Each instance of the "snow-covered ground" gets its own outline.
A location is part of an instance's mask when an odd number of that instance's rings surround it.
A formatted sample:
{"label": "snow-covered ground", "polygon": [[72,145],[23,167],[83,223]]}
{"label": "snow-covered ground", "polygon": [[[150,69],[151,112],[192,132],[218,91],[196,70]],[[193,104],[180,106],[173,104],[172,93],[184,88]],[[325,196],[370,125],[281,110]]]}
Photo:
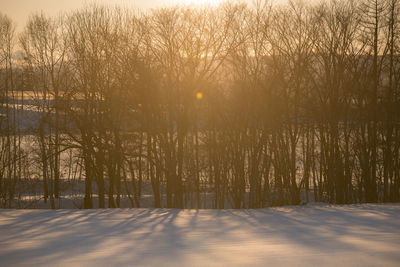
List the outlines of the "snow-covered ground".
{"label": "snow-covered ground", "polygon": [[253,210],[199,210],[147,209],[85,210],[0,210],[0,266],[6,266],[191,266],[393,266],[400,266],[400,204],[371,204],[342,206],[322,204],[314,204],[306,206],[288,207]]}

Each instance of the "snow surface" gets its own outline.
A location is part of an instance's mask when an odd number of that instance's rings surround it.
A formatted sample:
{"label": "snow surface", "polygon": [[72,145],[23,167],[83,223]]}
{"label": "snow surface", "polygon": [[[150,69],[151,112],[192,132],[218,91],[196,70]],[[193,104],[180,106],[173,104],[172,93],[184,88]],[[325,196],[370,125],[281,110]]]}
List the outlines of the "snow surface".
{"label": "snow surface", "polygon": [[79,210],[0,210],[0,266],[7,266],[193,266],[400,266],[400,204],[329,205],[325,204],[314,204],[307,206],[295,206],[254,210],[197,210],[149,209]]}

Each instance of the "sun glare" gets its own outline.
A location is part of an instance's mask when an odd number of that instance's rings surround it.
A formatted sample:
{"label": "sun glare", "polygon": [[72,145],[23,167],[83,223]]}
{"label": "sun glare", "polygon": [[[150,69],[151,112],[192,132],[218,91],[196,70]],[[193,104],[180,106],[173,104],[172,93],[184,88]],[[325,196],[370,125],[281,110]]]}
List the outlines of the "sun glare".
{"label": "sun glare", "polygon": [[177,4],[190,5],[194,5],[198,6],[203,5],[211,5],[215,6],[224,1],[222,0],[176,0]]}

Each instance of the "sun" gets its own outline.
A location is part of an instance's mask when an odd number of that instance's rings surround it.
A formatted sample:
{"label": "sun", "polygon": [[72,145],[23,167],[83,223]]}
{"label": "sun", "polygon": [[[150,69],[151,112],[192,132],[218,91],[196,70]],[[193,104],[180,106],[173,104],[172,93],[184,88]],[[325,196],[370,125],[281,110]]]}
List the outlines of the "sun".
{"label": "sun", "polygon": [[203,93],[201,92],[197,92],[196,97],[199,101],[200,100],[203,98]]}
{"label": "sun", "polygon": [[223,0],[176,0],[177,4],[190,5],[194,5],[198,6],[203,5],[217,5],[223,2]]}

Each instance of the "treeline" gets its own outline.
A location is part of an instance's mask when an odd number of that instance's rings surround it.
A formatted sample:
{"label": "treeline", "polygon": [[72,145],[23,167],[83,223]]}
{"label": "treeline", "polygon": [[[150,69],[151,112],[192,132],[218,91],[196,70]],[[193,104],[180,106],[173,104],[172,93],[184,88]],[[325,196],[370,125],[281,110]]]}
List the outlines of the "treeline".
{"label": "treeline", "polygon": [[[22,33],[16,34],[11,20],[4,15],[0,17],[1,100],[0,181],[1,206],[10,208],[20,184],[38,176],[43,186],[43,198],[55,207],[54,200],[63,197],[59,182],[68,178],[61,168],[61,155],[70,155],[70,170],[79,168],[79,177],[84,180],[84,208],[92,208],[95,200],[99,208],[120,207],[121,198],[128,197],[132,207],[140,207],[143,183],[151,183],[155,207],[182,208],[206,208],[204,197],[212,198],[212,208],[257,208],[273,205],[299,204],[312,198],[316,201],[335,203],[392,202],[400,199],[400,0],[331,1],[311,5],[305,1],[290,1],[285,5],[275,5],[261,1],[253,5],[225,3],[217,7],[191,8],[179,7],[158,9],[142,13],[135,11],[94,5],[57,17],[48,17],[42,14],[32,15]],[[21,129],[22,113],[27,108],[36,110],[35,126],[30,128],[31,146],[22,146],[24,133]],[[31,99],[29,106],[23,99],[28,92]],[[35,162],[27,160],[33,153]]]}

